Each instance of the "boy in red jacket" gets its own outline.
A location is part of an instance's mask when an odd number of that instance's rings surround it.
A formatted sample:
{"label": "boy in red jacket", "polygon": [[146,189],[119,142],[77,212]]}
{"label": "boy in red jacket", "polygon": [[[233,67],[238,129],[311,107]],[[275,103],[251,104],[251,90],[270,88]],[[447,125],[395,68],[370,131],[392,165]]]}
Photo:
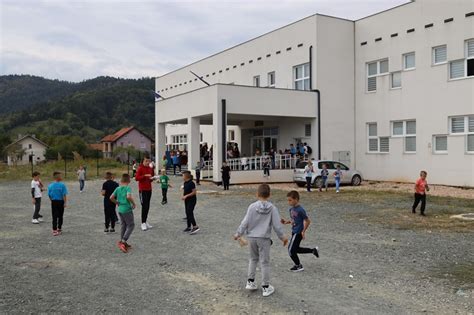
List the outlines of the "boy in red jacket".
{"label": "boy in red jacket", "polygon": [[147,223],[147,219],[149,211],[150,206],[150,202],[152,194],[152,185],[154,174],[154,169],[150,165],[151,160],[149,156],[145,156],[142,163],[138,168],[136,174],[135,178],[138,183],[140,201],[142,209],[141,216],[142,221],[141,228],[144,232],[145,231],[153,227]]}
{"label": "boy in red jacket", "polygon": [[420,215],[425,216],[426,198],[426,191],[429,191],[429,187],[426,180],[427,175],[427,171],[421,171],[420,174],[420,178],[416,181],[415,186],[414,205],[413,203],[412,209],[412,213],[416,213],[416,208],[421,200],[421,204]]}

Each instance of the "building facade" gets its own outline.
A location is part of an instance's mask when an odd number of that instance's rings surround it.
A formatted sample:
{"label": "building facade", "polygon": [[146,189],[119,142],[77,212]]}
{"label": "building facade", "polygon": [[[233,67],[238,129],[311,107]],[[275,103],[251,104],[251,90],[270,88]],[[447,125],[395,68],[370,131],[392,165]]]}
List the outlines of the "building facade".
{"label": "building facade", "polygon": [[9,166],[16,165],[25,165],[33,163],[35,165],[45,160],[45,155],[48,145],[38,139],[33,135],[29,135],[23,136],[19,135],[17,140],[6,147],[8,163]]}
{"label": "building facade", "polygon": [[140,151],[145,152],[151,153],[153,141],[149,136],[135,127],[133,126],[123,128],[113,134],[105,136],[101,141],[103,157],[106,158],[111,158],[115,149],[119,148],[123,148],[132,147]]}
{"label": "building facade", "polygon": [[[313,149],[313,158],[343,160],[348,166],[358,168],[366,179],[394,181],[414,181],[420,169],[427,169],[432,183],[466,186],[474,186],[474,13],[474,0],[437,1],[417,0],[356,21],[316,14],[156,78],[156,91],[166,99],[156,103],[157,124],[162,124],[161,131],[169,141],[178,130],[181,134],[190,127],[176,127],[190,120],[182,117],[173,118],[173,126],[165,123],[160,117],[171,117],[166,112],[166,100],[172,98],[184,111],[202,101],[205,94],[197,91],[206,87],[204,83],[193,75],[190,70],[212,85],[252,86],[264,90],[319,90],[320,102],[304,104],[315,109],[306,119],[296,112],[300,106],[293,94],[285,93],[285,102],[273,103],[248,101],[263,109],[267,116],[258,115],[254,108],[245,111],[245,105],[241,104],[240,116],[233,118],[243,154],[253,155],[257,149],[283,149],[299,141],[309,143]],[[200,121],[202,136],[216,145],[215,127],[204,119]],[[284,116],[273,116],[267,110],[272,108]],[[258,97],[273,97],[272,93],[261,93]],[[240,103],[246,96],[242,95],[236,102]],[[240,89],[244,93],[252,93],[246,89]],[[195,98],[184,97],[191,93]]]}

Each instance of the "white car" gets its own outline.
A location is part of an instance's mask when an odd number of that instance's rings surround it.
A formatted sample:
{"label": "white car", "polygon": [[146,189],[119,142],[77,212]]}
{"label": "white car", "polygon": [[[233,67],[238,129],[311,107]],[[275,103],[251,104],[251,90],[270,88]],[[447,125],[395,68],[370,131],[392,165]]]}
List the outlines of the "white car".
{"label": "white car", "polygon": [[[362,176],[360,172],[356,170],[352,170],[348,167],[342,163],[337,161],[323,160],[312,160],[314,172],[312,178],[312,185],[316,187],[320,186],[322,178],[321,177],[321,171],[323,167],[323,164],[326,164],[329,172],[328,179],[328,184],[335,184],[334,173],[336,171],[336,167],[339,165],[342,172],[341,184],[350,184],[354,186],[360,185],[362,181]],[[293,179],[296,184],[301,187],[306,186],[306,178],[304,172],[304,170],[307,164],[307,161],[299,161],[294,170]]]}

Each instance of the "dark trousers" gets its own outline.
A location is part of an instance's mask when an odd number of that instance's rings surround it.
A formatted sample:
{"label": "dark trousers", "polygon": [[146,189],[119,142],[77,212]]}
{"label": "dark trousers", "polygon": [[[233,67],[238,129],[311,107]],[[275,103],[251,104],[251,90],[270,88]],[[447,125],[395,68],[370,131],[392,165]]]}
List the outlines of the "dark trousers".
{"label": "dark trousers", "polygon": [[307,191],[310,192],[311,190],[311,185],[312,177],[306,177]]}
{"label": "dark trousers", "polygon": [[121,219],[121,240],[126,242],[129,238],[135,227],[134,220],[133,212],[131,211],[127,213],[119,213],[119,215]]}
{"label": "dark trousers", "polygon": [[229,190],[230,181],[230,177],[223,177],[222,180],[224,188],[224,190]]}
{"label": "dark trousers", "polygon": [[175,176],[176,174],[176,169],[179,168],[179,172],[181,172],[181,166],[178,164],[173,164],[173,171]]}
{"label": "dark trousers", "polygon": [[117,220],[115,208],[116,208],[115,204],[106,204],[108,205],[104,205],[105,226],[106,230],[107,228],[108,230],[109,226],[113,229],[115,228],[115,223]]}
{"label": "dark trousers", "polygon": [[187,223],[187,227],[189,228],[192,226],[197,226],[194,215],[194,210],[196,203],[196,199],[192,200],[185,199],[185,208]]}
{"label": "dark trousers", "polygon": [[53,200],[51,201],[52,213],[52,229],[55,230],[61,230],[63,222],[64,206],[64,201],[62,200]]}
{"label": "dark trousers", "polygon": [[263,172],[264,170],[264,176],[267,175],[265,176],[270,176],[270,168],[268,167],[264,167]]}
{"label": "dark trousers", "polygon": [[415,200],[412,208],[412,212],[416,213],[416,209],[418,205],[420,202],[421,200],[421,206],[420,210],[421,214],[424,214],[426,205],[426,194],[421,194],[415,193],[414,196]]}
{"label": "dark trousers", "polygon": [[298,256],[297,254],[299,253],[304,254],[313,253],[313,249],[300,247],[300,244],[303,238],[301,233],[297,233],[297,234],[293,233],[288,248],[289,254],[295,265],[300,265],[300,261]]}
{"label": "dark trousers", "polygon": [[37,219],[41,217],[39,214],[41,207],[41,198],[35,198],[35,202],[34,209],[33,219]]}
{"label": "dark trousers", "polygon": [[84,189],[85,184],[85,180],[79,180],[80,187],[80,191],[83,191]]}
{"label": "dark trousers", "polygon": [[167,203],[167,194],[168,188],[162,188],[162,203]]}
{"label": "dark trousers", "polygon": [[200,184],[200,171],[197,171],[196,169],[196,183],[199,184]]}
{"label": "dark trousers", "polygon": [[140,191],[139,194],[142,210],[141,215],[142,223],[146,223],[149,211],[150,206],[150,202],[152,194],[152,193],[151,189],[150,191]]}

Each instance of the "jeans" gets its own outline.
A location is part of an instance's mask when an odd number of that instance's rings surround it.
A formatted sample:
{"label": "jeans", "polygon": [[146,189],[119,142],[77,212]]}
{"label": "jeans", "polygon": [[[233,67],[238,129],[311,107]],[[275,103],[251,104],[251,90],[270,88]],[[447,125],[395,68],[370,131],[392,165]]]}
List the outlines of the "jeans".
{"label": "jeans", "polygon": [[41,203],[41,198],[35,198],[34,210],[33,219],[37,219],[40,218],[39,211],[40,213]]}
{"label": "jeans", "polygon": [[264,170],[264,176],[268,176],[269,178],[270,174],[270,168],[268,167],[264,167],[263,172]]}
{"label": "jeans", "polygon": [[85,184],[85,180],[79,180],[80,187],[80,191],[83,191],[84,189]]}
{"label": "jeans", "polygon": [[312,177],[306,177],[307,191],[310,192],[311,192],[311,187]]}
{"label": "jeans", "polygon": [[151,189],[150,191],[141,191],[139,192],[140,200],[142,208],[141,219],[142,219],[142,223],[146,223],[149,211],[150,206],[150,202],[152,194],[152,193]]}
{"label": "jeans", "polygon": [[421,194],[415,193],[414,198],[415,198],[414,203],[411,211],[415,213],[417,207],[421,200],[421,206],[420,210],[421,214],[424,214],[426,205],[426,194]]}
{"label": "jeans", "polygon": [[131,211],[127,213],[119,213],[120,218],[121,222],[121,240],[126,242],[129,238],[134,229],[135,226],[134,221],[134,216],[132,211]]}
{"label": "jeans", "polygon": [[300,247],[300,244],[303,239],[301,233],[293,233],[290,242],[288,246],[288,250],[289,254],[295,265],[300,265],[300,261],[298,256],[297,254],[299,253],[304,254],[313,253],[313,249]]}
{"label": "jeans", "polygon": [[339,177],[335,177],[336,192],[337,191],[339,191],[340,183],[340,179]]}
{"label": "jeans", "polygon": [[53,200],[51,201],[52,213],[52,229],[55,230],[61,230],[63,222],[64,208],[64,201],[62,200]]}
{"label": "jeans", "polygon": [[248,279],[255,279],[257,265],[260,261],[260,265],[262,274],[262,286],[269,285],[270,283],[270,249],[272,244],[271,239],[267,238],[248,238],[249,245],[250,255],[248,270]]}
{"label": "jeans", "polygon": [[189,229],[192,225],[193,227],[197,226],[194,215],[194,209],[197,202],[195,198],[193,198],[190,200],[189,198],[185,200],[185,209],[187,222],[187,226]]}
{"label": "jeans", "polygon": [[322,176],[321,179],[321,186],[319,188],[320,191],[322,191],[322,189],[324,186],[327,191],[328,187],[328,180],[327,176]]}

